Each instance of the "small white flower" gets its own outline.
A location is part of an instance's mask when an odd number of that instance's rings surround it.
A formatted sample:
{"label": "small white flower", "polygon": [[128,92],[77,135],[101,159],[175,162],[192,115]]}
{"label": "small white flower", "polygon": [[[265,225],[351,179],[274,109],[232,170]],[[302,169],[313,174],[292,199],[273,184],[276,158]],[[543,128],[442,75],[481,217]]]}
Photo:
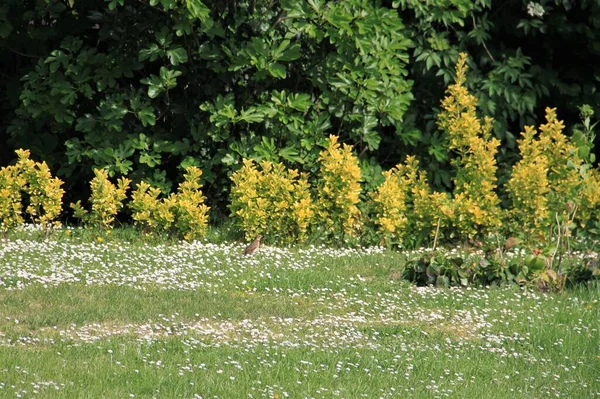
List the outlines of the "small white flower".
{"label": "small white flower", "polygon": [[535,17],[540,17],[540,18],[544,15],[545,11],[543,6],[539,3],[531,2],[529,2],[527,6],[527,11],[530,16]]}

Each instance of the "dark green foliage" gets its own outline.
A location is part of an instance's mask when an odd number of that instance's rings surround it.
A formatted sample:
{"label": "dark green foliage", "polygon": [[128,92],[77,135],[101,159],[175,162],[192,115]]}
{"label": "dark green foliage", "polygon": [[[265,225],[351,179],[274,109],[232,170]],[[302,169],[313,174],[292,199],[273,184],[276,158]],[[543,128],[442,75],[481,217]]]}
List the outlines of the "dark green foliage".
{"label": "dark green foliage", "polygon": [[600,5],[595,1],[544,0],[538,4],[528,1],[493,2],[489,0],[441,2],[416,0],[379,1],[271,0],[62,0],[35,1],[7,0],[0,7],[0,134],[2,165],[8,164],[15,148],[30,148],[35,158],[45,160],[66,183],[68,202],[86,197],[85,189],[95,167],[107,168],[111,176],[127,176],[136,182],[143,178],[167,192],[181,179],[183,168],[194,165],[202,169],[209,203],[216,212],[223,204],[229,185],[228,176],[240,166],[241,158],[263,159],[314,172],[320,147],[329,133],[356,147],[368,189],[381,182],[380,171],[396,164],[408,154],[417,154],[429,171],[433,185],[442,189],[451,186],[451,170],[445,135],[437,130],[436,117],[445,86],[452,78],[458,51],[468,51],[471,62],[467,85],[478,97],[482,112],[495,118],[494,134],[503,142],[499,155],[500,183],[504,181],[517,154],[514,141],[524,123],[534,124],[545,105],[557,106],[569,124],[578,120],[579,104],[593,104],[587,115],[588,125],[579,128],[579,150],[593,163],[590,130],[600,95],[596,90],[600,57]]}
{"label": "dark green foliage", "polygon": [[[220,200],[228,186],[228,176],[244,157],[286,162],[314,171],[320,145],[329,132],[340,132],[348,142],[361,143],[360,151],[377,150],[381,140],[381,127],[399,125],[411,100],[411,81],[406,79],[409,41],[397,11],[359,0],[335,3],[283,1],[210,1],[186,0],[85,2],[76,0],[67,3],[22,5],[12,1],[8,6],[9,21],[27,19],[33,22],[12,30],[4,42],[3,56],[13,63],[26,61],[27,65],[12,74],[21,78],[21,85],[12,91],[13,120],[3,131],[13,147],[32,148],[36,155],[48,160],[67,179],[74,183],[89,178],[91,166],[108,168],[110,175],[128,175],[135,181],[144,178],[167,192],[182,169],[193,164],[202,168],[213,201]],[[41,39],[27,50],[37,55],[24,60],[18,55],[33,36]],[[55,34],[41,37],[46,19],[56,20],[56,26],[45,27]]]}
{"label": "dark green foliage", "polygon": [[444,136],[440,136],[435,125],[435,116],[446,85],[452,78],[458,51],[468,51],[470,63],[467,83],[469,90],[478,97],[481,113],[495,118],[494,133],[502,142],[499,152],[500,183],[506,182],[512,163],[517,159],[516,140],[525,123],[531,125],[540,120],[545,106],[558,107],[569,126],[578,121],[578,106],[585,103],[594,104],[596,111],[600,102],[597,65],[600,60],[600,4],[592,0],[583,1],[553,0],[534,2],[528,0],[500,2],[485,1],[426,2],[415,0],[401,0],[392,2],[402,10],[401,15],[407,15],[407,29],[413,39],[414,47],[409,77],[415,81],[413,92],[415,99],[397,133],[404,143],[414,145],[414,150],[425,160],[436,188],[450,187],[449,165]]}
{"label": "dark green foliage", "polygon": [[591,284],[600,279],[600,272],[599,259],[595,257],[566,256],[559,261],[558,271],[552,268],[552,256],[539,253],[533,253],[525,256],[515,255],[508,257],[498,252],[478,252],[437,250],[426,254],[412,255],[407,259],[403,274],[404,278],[419,285],[434,285],[442,287],[457,286],[484,286],[496,284],[511,284],[528,285],[543,290],[561,290],[566,282],[570,285],[585,283]]}

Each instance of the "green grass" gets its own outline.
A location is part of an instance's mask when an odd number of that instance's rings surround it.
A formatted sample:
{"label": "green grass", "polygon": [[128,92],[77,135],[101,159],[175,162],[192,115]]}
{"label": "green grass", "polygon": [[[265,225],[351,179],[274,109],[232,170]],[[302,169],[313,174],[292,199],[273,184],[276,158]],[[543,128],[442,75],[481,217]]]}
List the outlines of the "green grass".
{"label": "green grass", "polygon": [[94,234],[81,232],[42,241],[16,237],[0,245],[0,397],[91,397],[316,398],[443,397],[466,398],[531,398],[550,397],[585,398],[600,397],[600,293],[597,288],[574,288],[555,295],[513,287],[449,289],[419,288],[397,279],[406,257],[398,252],[337,250],[311,247],[286,250],[268,247],[252,257],[241,257],[242,244],[188,244],[159,240],[149,242],[137,239],[132,231],[115,231],[115,235],[98,243]]}

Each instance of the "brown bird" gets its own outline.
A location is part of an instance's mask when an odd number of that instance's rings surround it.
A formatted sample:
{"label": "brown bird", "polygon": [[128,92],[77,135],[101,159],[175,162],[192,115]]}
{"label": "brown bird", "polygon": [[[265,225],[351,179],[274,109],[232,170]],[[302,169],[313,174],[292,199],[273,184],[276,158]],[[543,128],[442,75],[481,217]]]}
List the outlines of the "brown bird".
{"label": "brown bird", "polygon": [[262,235],[257,235],[254,241],[247,247],[245,249],[243,253],[245,255],[251,255],[256,251],[258,250],[260,246],[260,242],[263,237]]}

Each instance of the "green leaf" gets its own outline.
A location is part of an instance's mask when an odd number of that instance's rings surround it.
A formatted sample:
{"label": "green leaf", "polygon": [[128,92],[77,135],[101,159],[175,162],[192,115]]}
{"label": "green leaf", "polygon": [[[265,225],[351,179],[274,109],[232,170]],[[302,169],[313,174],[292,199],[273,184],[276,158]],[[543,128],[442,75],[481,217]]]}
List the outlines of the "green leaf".
{"label": "green leaf", "polygon": [[169,69],[165,67],[161,67],[160,70],[160,78],[163,85],[164,86],[168,89],[169,89],[173,88],[177,86],[177,83],[176,78],[182,75],[182,72],[178,70],[169,70]]}
{"label": "green leaf", "polygon": [[250,107],[249,109],[242,111],[237,119],[241,121],[244,121],[249,123],[253,123],[262,122],[264,119],[265,115],[263,111],[258,109],[254,107]]}
{"label": "green leaf", "polygon": [[279,59],[279,57],[287,48],[290,44],[290,40],[283,40],[279,45],[275,51],[274,50],[273,56],[275,59]]}
{"label": "green leaf", "polygon": [[188,61],[188,56],[186,50],[182,47],[176,47],[178,48],[171,49],[166,52],[167,56],[168,56],[171,63],[171,64],[175,66],[181,63],[184,63]]}
{"label": "green leaf", "polygon": [[143,151],[140,155],[139,160],[140,163],[148,165],[149,167],[153,167],[160,164],[161,163],[161,159],[160,155],[155,153],[151,154],[144,152]]}
{"label": "green leaf", "polygon": [[156,119],[153,108],[151,107],[147,107],[138,111],[137,115],[141,122],[144,127],[149,126],[147,125],[153,126],[155,125]]}
{"label": "green leaf", "polygon": [[295,43],[281,55],[278,59],[280,61],[293,61],[301,57],[302,55],[302,50],[300,45],[296,43]]}
{"label": "green leaf", "polygon": [[286,78],[286,70],[285,66],[279,63],[275,63],[270,65],[269,64],[268,70],[271,75],[277,78]]}
{"label": "green leaf", "polygon": [[157,76],[152,74],[149,78],[145,78],[141,80],[141,83],[148,85],[148,96],[151,98],[156,98],[164,89],[161,79]]}
{"label": "green leaf", "polygon": [[191,156],[186,156],[179,165],[181,169],[186,169],[192,166],[201,167],[201,165],[199,161],[195,158]]}
{"label": "green leaf", "polygon": [[159,146],[159,150],[163,152],[167,152],[173,154],[173,155],[186,154],[190,151],[191,145],[189,139],[185,138],[181,141],[169,142],[163,144]]}
{"label": "green leaf", "polygon": [[159,45],[163,47],[163,48],[166,47],[170,46],[173,36],[170,32],[168,28],[164,26],[159,30],[161,31],[156,31],[154,35]]}
{"label": "green leaf", "polygon": [[237,161],[231,153],[227,153],[221,160],[222,163],[226,165],[231,165],[235,163]]}
{"label": "green leaf", "polygon": [[10,34],[12,32],[13,28],[10,22],[8,21],[2,21],[4,22],[0,23],[0,37],[3,38],[7,38]]}
{"label": "green leaf", "polygon": [[147,93],[150,98],[156,98],[163,90],[164,89],[160,86],[149,86],[148,89]]}
{"label": "green leaf", "polygon": [[202,1],[198,0],[186,0],[187,9],[193,17],[198,19],[202,22],[205,22],[210,16],[210,10]]}
{"label": "green leaf", "polygon": [[304,163],[304,159],[300,156],[299,152],[295,149],[295,147],[288,146],[279,150],[279,156],[288,161],[292,162],[296,162],[302,164]]}
{"label": "green leaf", "polygon": [[399,130],[396,132],[399,136],[405,145],[410,145],[414,146],[418,144],[422,139],[422,135],[420,131],[421,130],[414,128],[411,129],[403,130]]}
{"label": "green leaf", "polygon": [[291,107],[301,112],[306,112],[313,104],[312,100],[310,95],[302,93],[299,93],[292,95],[288,98],[288,102]]}
{"label": "green leaf", "polygon": [[315,12],[320,13],[322,12],[323,6],[323,0],[307,0],[307,2]]}
{"label": "green leaf", "polygon": [[108,7],[111,11],[115,9],[116,9],[117,5],[124,6],[124,1],[126,0],[110,0]]}
{"label": "green leaf", "polygon": [[148,48],[141,49],[138,54],[138,59],[139,61],[143,61],[148,60],[152,62],[156,60],[160,55],[162,51],[158,46],[156,43],[152,43]]}

